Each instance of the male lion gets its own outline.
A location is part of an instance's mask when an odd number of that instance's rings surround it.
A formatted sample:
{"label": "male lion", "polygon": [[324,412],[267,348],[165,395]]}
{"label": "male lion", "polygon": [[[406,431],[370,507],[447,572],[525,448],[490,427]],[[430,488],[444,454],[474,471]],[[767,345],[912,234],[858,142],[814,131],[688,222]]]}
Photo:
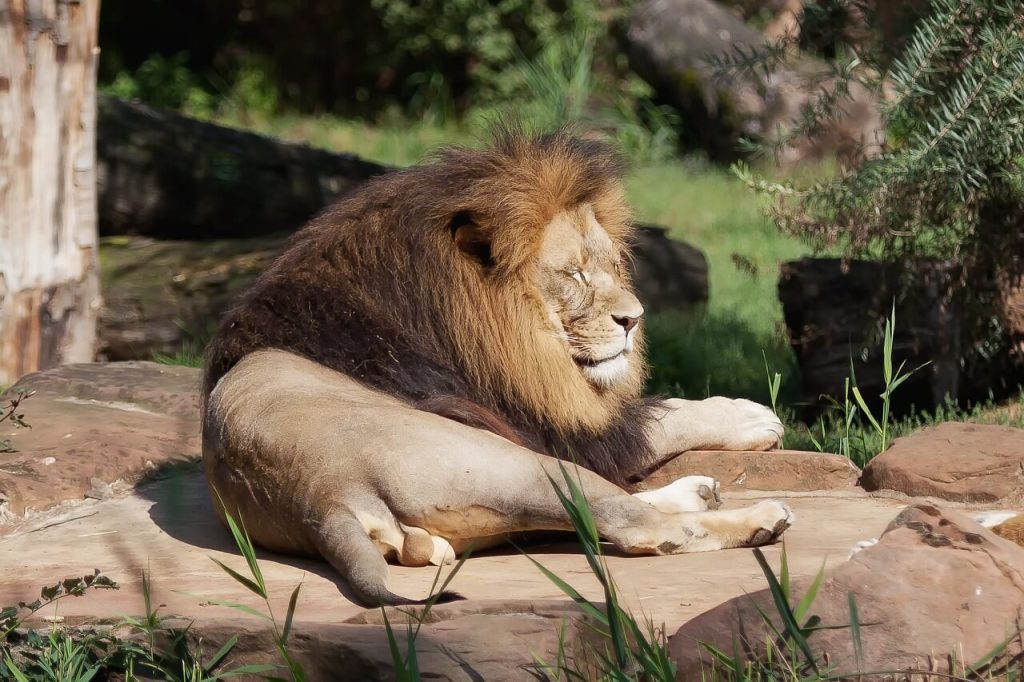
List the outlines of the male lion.
{"label": "male lion", "polygon": [[[288,247],[225,317],[207,353],[204,384],[203,449],[207,480],[227,508],[241,514],[255,542],[271,550],[323,556],[346,578],[357,599],[370,605],[417,603],[388,590],[386,557],[414,567],[445,560],[477,539],[487,541],[513,532],[572,528],[548,477],[562,482],[561,465],[580,478],[601,535],[628,554],[666,554],[765,544],[778,538],[793,520],[789,508],[775,500],[734,511],[691,511],[716,506],[715,482],[699,477],[638,498],[624,491],[632,475],[687,449],[770,449],[778,444],[783,426],[767,408],[740,399],[664,400],[640,397],[645,372],[640,304],[631,291],[624,264],[632,225],[620,182],[620,161],[606,146],[559,133],[532,138],[500,132],[491,150],[445,149],[425,164],[376,178],[325,211],[294,236]],[[693,492],[703,480],[696,506],[675,494]]]}

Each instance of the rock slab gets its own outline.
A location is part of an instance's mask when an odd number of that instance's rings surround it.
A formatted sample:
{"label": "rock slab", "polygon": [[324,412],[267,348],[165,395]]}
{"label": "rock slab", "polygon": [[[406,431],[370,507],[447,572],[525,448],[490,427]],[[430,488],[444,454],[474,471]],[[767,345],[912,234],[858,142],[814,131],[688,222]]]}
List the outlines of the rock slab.
{"label": "rock slab", "polygon": [[885,489],[897,491],[912,496],[927,496],[962,502],[998,503],[1008,507],[1024,504],[1024,430],[1000,426],[950,422],[927,428],[896,441],[890,449],[873,459],[864,470],[860,483],[869,491]]}
{"label": "rock slab", "polygon": [[703,475],[716,477],[725,491],[750,490],[803,492],[807,491],[852,489],[856,486],[860,471],[849,459],[835,454],[784,450],[767,452],[690,451],[682,453],[647,475],[639,486],[645,490],[667,485],[683,475]]}
{"label": "rock slab", "polygon": [[170,465],[197,459],[200,454],[198,419],[199,370],[147,362],[120,363],[67,365],[25,376],[0,399],[1,405],[19,389],[35,392],[22,402],[20,411],[30,428],[18,428],[4,421],[0,430],[0,440],[9,441],[12,452],[0,453],[0,535],[28,516],[86,497],[103,498],[113,495],[112,483],[133,483]]}
{"label": "rock slab", "polygon": [[[933,670],[939,673],[953,673],[952,665],[974,664],[1024,626],[1024,549],[994,535],[966,516],[927,504],[919,504],[907,508],[892,521],[878,542],[837,567],[823,583],[808,615],[819,615],[823,627],[850,624],[848,594],[854,595],[861,625],[862,661],[856,662],[850,628],[816,630],[807,640],[816,657],[826,654],[835,674],[853,675],[859,671]],[[679,680],[701,679],[713,666],[711,657],[699,643],[707,642],[726,652],[733,651],[733,633],[739,637],[738,648],[749,660],[763,655],[766,632],[759,610],[772,615],[776,627],[780,627],[768,590],[735,598],[688,622],[669,639],[670,652],[679,665]],[[1022,640],[1019,635],[1008,644],[1008,656],[1022,656]],[[804,589],[797,589],[793,599],[799,599]]]}

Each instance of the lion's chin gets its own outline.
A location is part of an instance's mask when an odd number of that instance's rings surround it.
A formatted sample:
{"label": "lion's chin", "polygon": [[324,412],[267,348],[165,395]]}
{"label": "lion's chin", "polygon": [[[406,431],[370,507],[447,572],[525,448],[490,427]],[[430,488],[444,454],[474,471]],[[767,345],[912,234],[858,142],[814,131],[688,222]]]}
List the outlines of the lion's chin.
{"label": "lion's chin", "polygon": [[609,388],[628,375],[629,371],[629,362],[626,352],[622,352],[615,356],[599,362],[586,364],[578,363],[584,375],[590,383],[601,388]]}

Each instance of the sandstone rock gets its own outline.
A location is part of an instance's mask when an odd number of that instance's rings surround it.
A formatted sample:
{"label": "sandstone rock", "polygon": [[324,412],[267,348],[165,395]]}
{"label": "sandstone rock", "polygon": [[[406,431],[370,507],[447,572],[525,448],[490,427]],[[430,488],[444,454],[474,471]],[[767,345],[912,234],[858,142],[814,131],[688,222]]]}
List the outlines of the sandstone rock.
{"label": "sandstone rock", "polygon": [[67,365],[25,376],[10,391],[20,388],[36,392],[22,403],[21,411],[31,428],[16,428],[5,421],[0,435],[16,451],[3,454],[0,475],[0,532],[26,515],[87,497],[104,500],[114,494],[113,483],[132,483],[166,465],[194,460],[200,453],[198,418],[198,370],[143,362]]}
{"label": "sandstone rock", "polygon": [[998,502],[1002,505],[1019,505],[1024,503],[1024,430],[999,426],[962,423],[944,423],[896,440],[892,447],[872,460],[865,469],[860,483],[869,491],[884,489],[893,490],[913,496],[929,496],[964,502]]}
{"label": "sandstone rock", "polygon": [[[849,624],[848,593],[855,596],[859,617],[863,654],[861,671],[894,671],[932,668],[939,673],[951,673],[951,659],[971,666],[1024,626],[1024,549],[996,536],[965,516],[923,503],[906,508],[889,526],[879,543],[856,554],[851,560],[838,566],[822,585],[809,613],[820,617],[823,627]],[[774,615],[770,594],[764,591],[734,599],[688,622],[669,640],[670,651],[679,665],[678,679],[699,679],[711,669],[711,658],[698,642],[708,642],[729,653],[735,645],[748,657],[763,654],[766,632],[758,607]],[[835,674],[853,675],[858,669],[849,628],[816,630],[807,640],[816,656],[827,653]],[[1020,657],[1022,642],[1019,637],[1010,642],[1008,652]],[[799,599],[804,588],[796,590],[793,599]]]}
{"label": "sandstone rock", "polygon": [[682,453],[647,475],[639,486],[645,490],[666,485],[684,475],[706,475],[717,478],[725,491],[746,489],[772,491],[800,491],[850,489],[856,486],[860,470],[845,457],[827,453],[780,450],[769,452],[693,451]]}
{"label": "sandstone rock", "polygon": [[[430,611],[414,642],[421,678],[457,681],[532,679],[541,668],[537,660],[554,664],[558,651],[560,633],[564,630],[564,649],[571,666],[575,655],[585,667],[584,648],[592,632],[578,608],[571,601],[520,601],[482,600],[439,605]],[[340,623],[297,623],[289,642],[289,652],[302,667],[309,681],[384,682],[397,679],[380,610],[369,610],[357,617]],[[215,618],[192,623],[187,633],[194,649],[214,652],[235,635],[240,639],[220,670],[251,664],[277,664],[281,662],[268,627],[246,620]],[[403,657],[407,650],[407,610],[388,609],[388,617]],[[177,619],[166,622],[167,626],[182,629],[190,625],[188,620]]]}

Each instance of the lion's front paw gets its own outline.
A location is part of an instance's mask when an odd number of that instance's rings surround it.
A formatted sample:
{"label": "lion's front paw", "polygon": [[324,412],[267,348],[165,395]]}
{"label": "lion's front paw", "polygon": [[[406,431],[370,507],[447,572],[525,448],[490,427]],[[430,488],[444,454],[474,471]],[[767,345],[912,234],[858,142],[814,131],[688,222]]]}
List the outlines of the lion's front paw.
{"label": "lion's front paw", "polygon": [[749,510],[754,531],[746,545],[750,547],[755,547],[773,543],[779,539],[782,535],[795,521],[795,516],[790,508],[786,504],[773,500],[765,500],[753,506]]}
{"label": "lion's front paw", "polygon": [[634,494],[634,496],[653,506],[660,511],[669,514],[684,512],[698,512],[718,509],[721,503],[719,492],[719,482],[712,477],[704,476],[687,476],[678,479],[672,483],[661,488]]}
{"label": "lion's front paw", "polygon": [[768,450],[778,447],[784,435],[784,427],[781,421],[770,408],[755,402],[744,399],[712,398],[708,401],[717,401],[713,408],[720,411],[720,417],[715,421],[723,426],[722,440],[725,450]]}

